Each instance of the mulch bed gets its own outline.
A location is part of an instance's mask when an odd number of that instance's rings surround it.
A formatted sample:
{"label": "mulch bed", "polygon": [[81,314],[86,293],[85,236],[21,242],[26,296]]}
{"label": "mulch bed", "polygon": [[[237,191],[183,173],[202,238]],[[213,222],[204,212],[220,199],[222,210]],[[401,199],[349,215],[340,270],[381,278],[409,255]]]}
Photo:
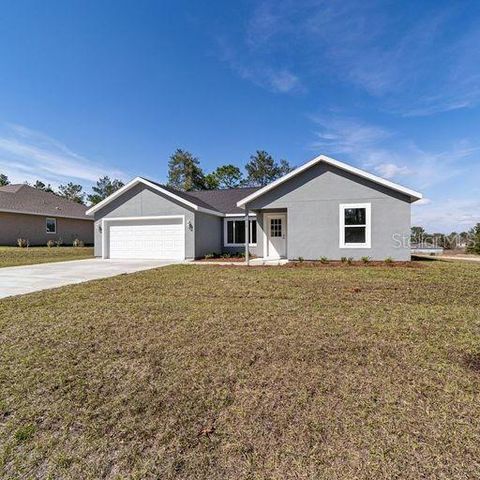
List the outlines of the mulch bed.
{"label": "mulch bed", "polygon": [[349,267],[389,267],[394,268],[399,267],[406,268],[422,268],[425,266],[417,261],[396,261],[392,262],[376,261],[362,262],[364,261],[354,261],[350,263],[338,261],[330,261],[326,262],[316,261],[291,261],[283,266],[286,268],[293,268],[316,267],[328,268]]}
{"label": "mulch bed", "polygon": [[226,262],[245,262],[245,258],[241,257],[231,257],[227,258],[215,258],[201,259],[195,261],[197,262],[213,263]]}

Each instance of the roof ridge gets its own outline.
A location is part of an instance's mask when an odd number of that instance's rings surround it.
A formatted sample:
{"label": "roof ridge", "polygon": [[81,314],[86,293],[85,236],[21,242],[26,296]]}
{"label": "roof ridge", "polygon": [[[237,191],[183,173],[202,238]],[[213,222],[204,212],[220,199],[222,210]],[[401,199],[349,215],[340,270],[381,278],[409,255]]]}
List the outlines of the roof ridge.
{"label": "roof ridge", "polygon": [[212,191],[216,192],[220,191],[223,192],[227,191],[240,190],[257,189],[262,188],[259,186],[247,186],[243,187],[224,188],[210,189],[204,189],[194,190],[190,192],[212,192]]}

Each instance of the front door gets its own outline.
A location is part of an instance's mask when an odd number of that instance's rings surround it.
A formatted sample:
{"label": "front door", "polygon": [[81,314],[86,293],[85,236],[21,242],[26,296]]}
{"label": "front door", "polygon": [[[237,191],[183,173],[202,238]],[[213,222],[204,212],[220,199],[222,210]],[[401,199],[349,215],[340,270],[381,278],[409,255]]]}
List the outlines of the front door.
{"label": "front door", "polygon": [[279,258],[286,257],[286,215],[283,214],[267,215],[267,249],[266,256],[269,258]]}

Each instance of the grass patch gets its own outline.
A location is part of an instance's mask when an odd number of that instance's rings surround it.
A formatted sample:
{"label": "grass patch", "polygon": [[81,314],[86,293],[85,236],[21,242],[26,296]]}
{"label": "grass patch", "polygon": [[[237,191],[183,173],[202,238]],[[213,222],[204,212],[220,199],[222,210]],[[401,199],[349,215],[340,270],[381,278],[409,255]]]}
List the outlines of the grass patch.
{"label": "grass patch", "polygon": [[[480,318],[480,265],[426,261],[422,268],[366,266],[337,268],[299,267],[258,268],[179,265],[1,300],[0,310],[0,478],[57,478],[268,479],[477,478],[480,470],[480,371],[479,366]],[[18,434],[33,425],[30,435]]]}
{"label": "grass patch", "polygon": [[25,265],[65,261],[72,260],[91,258],[93,257],[93,247],[61,247],[31,247],[27,248],[9,247],[0,247],[0,268],[5,267]]}
{"label": "grass patch", "polygon": [[35,432],[35,426],[33,425],[26,425],[22,427],[21,427],[16,431],[14,436],[16,441],[19,443],[22,443],[28,440],[32,437]]}

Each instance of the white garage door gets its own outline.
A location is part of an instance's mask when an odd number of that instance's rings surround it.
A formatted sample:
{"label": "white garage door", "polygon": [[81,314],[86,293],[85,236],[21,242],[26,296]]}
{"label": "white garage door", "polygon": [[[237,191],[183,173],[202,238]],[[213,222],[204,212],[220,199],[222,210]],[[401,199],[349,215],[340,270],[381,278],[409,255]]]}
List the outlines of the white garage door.
{"label": "white garage door", "polygon": [[109,222],[107,243],[108,247],[108,257],[114,259],[148,259],[183,260],[185,257],[184,235],[183,219],[179,218],[167,219],[147,221],[137,220],[133,220],[118,222]]}

